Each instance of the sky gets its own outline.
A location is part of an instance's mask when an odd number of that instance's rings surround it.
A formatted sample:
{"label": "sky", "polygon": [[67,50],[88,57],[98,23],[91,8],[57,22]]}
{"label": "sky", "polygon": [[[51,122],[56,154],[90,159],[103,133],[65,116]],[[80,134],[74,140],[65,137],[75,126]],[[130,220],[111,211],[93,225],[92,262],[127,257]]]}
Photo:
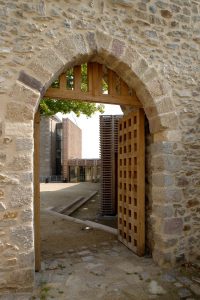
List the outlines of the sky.
{"label": "sky", "polygon": [[[99,117],[100,113],[96,113],[90,118],[85,117],[87,116],[82,115],[79,117],[75,117],[77,116],[73,113],[67,114],[68,115],[63,115],[59,113],[58,116],[61,120],[63,116],[64,118],[68,118],[80,128],[82,129],[82,158],[99,158]],[[105,110],[104,115],[117,115],[122,114],[122,111],[119,105],[117,105],[105,104]]]}

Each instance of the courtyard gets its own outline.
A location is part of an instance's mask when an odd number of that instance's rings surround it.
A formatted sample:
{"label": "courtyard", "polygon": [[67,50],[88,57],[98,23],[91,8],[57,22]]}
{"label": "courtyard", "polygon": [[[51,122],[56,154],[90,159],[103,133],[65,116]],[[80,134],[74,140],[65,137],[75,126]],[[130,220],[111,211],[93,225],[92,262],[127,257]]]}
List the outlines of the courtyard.
{"label": "courtyard", "polygon": [[[200,282],[199,269],[197,265],[189,264],[176,268],[162,269],[154,263],[151,257],[146,256],[141,258],[135,255],[121,243],[117,239],[117,235],[101,230],[90,227],[83,224],[65,219],[64,215],[50,212],[52,208],[62,206],[80,196],[86,197],[99,188],[98,184],[92,183],[49,183],[47,184],[41,184],[41,211],[42,267],[40,272],[36,273],[36,283],[34,291],[30,299],[42,299],[89,300],[100,299],[104,300],[165,299],[188,299],[186,300],[199,299],[200,295]],[[95,196],[78,209],[74,215],[78,218],[89,218],[95,221],[95,216],[94,203],[99,198]],[[27,295],[20,295],[21,299],[27,299]],[[7,299],[19,299],[11,296]]]}

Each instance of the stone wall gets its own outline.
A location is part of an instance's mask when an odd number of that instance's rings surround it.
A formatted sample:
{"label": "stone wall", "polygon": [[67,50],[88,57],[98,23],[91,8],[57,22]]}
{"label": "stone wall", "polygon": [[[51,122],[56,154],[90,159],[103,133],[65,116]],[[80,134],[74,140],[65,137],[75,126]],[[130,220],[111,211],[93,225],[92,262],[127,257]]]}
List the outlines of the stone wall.
{"label": "stone wall", "polygon": [[200,107],[200,61],[199,56],[200,34],[200,1],[180,0],[106,0],[102,1],[78,0],[61,1],[45,0],[31,1],[25,0],[1,0],[0,5],[0,63],[1,67],[0,76],[0,204],[0,288],[2,292],[8,289],[23,291],[31,289],[34,279],[33,203],[33,119],[39,100],[53,80],[66,68],[92,59],[106,64],[115,71],[134,89],[144,108],[149,123],[152,141],[151,150],[152,189],[151,193],[152,205],[151,220],[154,244],[153,253],[154,260],[160,264],[173,263],[181,261],[192,261],[199,257],[200,239],[200,204],[199,200],[200,188],[200,119],[199,115]]}

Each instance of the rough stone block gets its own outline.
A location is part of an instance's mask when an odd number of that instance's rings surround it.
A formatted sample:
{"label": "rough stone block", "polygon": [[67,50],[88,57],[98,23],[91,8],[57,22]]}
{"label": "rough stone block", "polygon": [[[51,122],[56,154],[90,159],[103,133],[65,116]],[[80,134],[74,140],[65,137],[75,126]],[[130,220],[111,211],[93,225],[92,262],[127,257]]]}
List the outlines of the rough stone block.
{"label": "rough stone block", "polygon": [[153,186],[152,189],[152,195],[153,201],[157,202],[168,203],[180,203],[184,198],[182,190],[174,187],[157,187]]}
{"label": "rough stone block", "polygon": [[14,156],[14,157],[12,161],[9,165],[9,169],[12,169],[12,171],[20,171],[31,170],[33,161],[33,157],[29,155],[18,155]]}
{"label": "rough stone block", "polygon": [[111,49],[111,53],[115,56],[113,57],[120,58],[123,54],[124,53],[126,46],[125,48],[125,44],[124,42],[117,39],[114,39],[112,42]]}
{"label": "rough stone block", "polygon": [[160,13],[161,11],[161,16],[165,18],[172,18],[173,14],[172,15],[171,11],[167,10],[161,10]]}
{"label": "rough stone block", "polygon": [[132,7],[134,5],[133,1],[129,0],[112,0],[112,3],[115,4],[127,7]]}
{"label": "rough stone block", "polygon": [[168,154],[173,154],[173,152],[175,144],[174,142],[168,142],[164,141],[162,142],[156,142],[152,144],[151,145],[151,154],[152,156],[157,155],[161,154],[159,153]]}
{"label": "rough stone block", "polygon": [[154,80],[159,77],[159,76],[156,70],[154,69],[156,68],[148,67],[150,68],[146,69],[145,73],[141,76],[141,79],[144,80],[142,81],[146,83],[150,81]]}
{"label": "rough stone block", "polygon": [[52,82],[53,79],[51,78],[55,78],[54,76],[54,72],[49,71],[43,64],[43,62],[38,60],[32,60],[30,64],[28,66],[26,71],[25,71],[28,76],[32,76],[41,86],[43,88],[36,89],[40,91],[43,96],[45,88],[50,83],[48,82]]}
{"label": "rough stone block", "polygon": [[12,189],[12,190],[9,195],[11,200],[10,205],[11,207],[15,208],[19,208],[24,206],[28,206],[31,207],[31,200],[33,196],[33,192],[32,187],[20,186],[15,187],[17,188]]}
{"label": "rough stone block", "polygon": [[22,211],[21,214],[21,218],[22,222],[32,222],[33,220],[33,213],[32,209],[26,209]]}
{"label": "rough stone block", "polygon": [[32,108],[32,107],[25,106],[25,105],[14,102],[9,102],[7,105],[7,112],[6,117],[9,121],[20,122],[25,122],[31,120],[33,120],[34,116],[34,112]]}
{"label": "rough stone block", "polygon": [[158,114],[160,114],[172,112],[174,111],[174,104],[173,106],[172,101],[170,97],[168,96],[164,97],[162,97],[162,99],[157,102],[156,99],[155,99],[157,111]]}
{"label": "rough stone block", "polygon": [[[15,245],[19,247],[21,252],[26,251],[33,251],[33,230],[32,226],[22,225],[24,226],[21,225],[11,228],[11,238],[13,243],[15,243]],[[31,266],[27,265],[27,268]]]}
{"label": "rough stone block", "polygon": [[4,152],[0,152],[0,162],[4,162],[3,163],[6,161],[6,154]]}
{"label": "rough stone block", "polygon": [[174,176],[166,174],[160,173],[154,173],[152,176],[152,182],[153,186],[164,187],[171,186],[173,185],[175,180],[174,181]]}
{"label": "rough stone block", "polygon": [[54,74],[60,74],[64,68],[64,63],[56,53],[53,49],[46,49],[42,51],[37,58],[37,62],[39,62],[43,67],[49,71]]}
{"label": "rough stone block", "polygon": [[176,185],[180,187],[184,187],[188,186],[189,182],[187,176],[183,175],[179,175],[178,177],[177,175],[176,181]]}
{"label": "rough stone block", "polygon": [[152,118],[157,116],[158,112],[157,107],[155,106],[148,106],[150,107],[145,107],[145,113],[148,119]]}
{"label": "rough stone block", "polygon": [[163,232],[164,234],[173,235],[181,234],[183,231],[183,222],[182,218],[168,218],[170,219],[165,219],[164,222]]}
{"label": "rough stone block", "polygon": [[171,110],[174,112],[164,114],[160,114],[159,116],[161,121],[161,125],[163,128],[176,129],[178,128],[178,120],[177,115],[175,111],[176,110]]}
{"label": "rough stone block", "polygon": [[9,220],[16,219],[18,215],[19,214],[15,211],[8,211],[4,213],[2,217],[3,220]]}
{"label": "rough stone block", "polygon": [[29,185],[29,187],[31,183],[32,185],[33,179],[33,173],[31,172],[20,172],[19,180],[25,184],[23,185]]}
{"label": "rough stone block", "polygon": [[2,172],[0,175],[0,182],[1,186],[3,184],[12,184],[14,185],[19,183],[19,181],[16,177],[12,176],[13,177],[3,174]]}
{"label": "rough stone block", "polygon": [[187,208],[192,208],[196,206],[199,206],[200,202],[198,199],[191,199],[193,200],[188,200],[187,204]]}
{"label": "rough stone block", "polygon": [[178,241],[178,239],[176,238],[168,238],[164,237],[158,233],[159,234],[154,234],[154,243],[155,241],[158,246],[159,244],[161,248],[165,248],[165,249],[173,247],[177,245]]}
{"label": "rough stone block", "polygon": [[184,89],[180,90],[176,89],[175,91],[174,89],[174,94],[182,98],[191,98],[192,96],[192,91],[188,89]]}
{"label": "rough stone block", "polygon": [[200,296],[200,286],[197,284],[193,284],[195,283],[192,284],[189,286],[191,290],[195,295]]}
{"label": "rough stone block", "polygon": [[38,80],[32,76],[30,75],[26,72],[22,70],[19,75],[18,80],[20,82],[32,89],[36,90],[42,93],[43,92],[43,88],[44,84],[39,80]]}
{"label": "rough stone block", "polygon": [[133,62],[132,67],[132,69],[135,75],[139,78],[143,77],[142,76],[148,68],[149,67],[147,63],[144,59],[140,58],[142,59],[140,59],[137,61]]}
{"label": "rough stone block", "polygon": [[0,138],[2,135],[3,129],[3,125],[1,121],[0,123]]}
{"label": "rough stone block", "polygon": [[177,142],[175,141],[180,142],[181,140],[181,131],[179,130],[165,130],[161,132],[159,132],[154,134],[154,142],[163,141],[170,141]]}
{"label": "rough stone block", "polygon": [[174,172],[179,171],[182,165],[181,159],[179,157],[172,155],[159,155],[161,156],[157,155],[159,156],[154,156],[152,159],[152,167],[155,172],[165,171]]}
{"label": "rough stone block", "polygon": [[150,131],[151,133],[155,133],[167,128],[166,126],[166,128],[161,125],[161,121],[159,117],[157,116],[153,118],[149,118],[149,123]]}
{"label": "rough stone block", "polygon": [[[156,118],[151,118],[149,114],[148,116],[148,108],[151,107],[155,107],[155,102],[154,100],[145,86],[141,80],[141,79],[136,78],[138,79],[133,81],[133,87],[135,91],[138,98],[142,104],[146,114],[148,118],[151,131],[152,133],[153,131],[151,130],[160,130],[160,120],[157,121],[159,121],[158,123],[159,125],[157,129],[155,126],[153,127],[154,124],[153,123]],[[146,106],[147,108],[147,114],[146,111]]]}
{"label": "rough stone block", "polygon": [[29,138],[16,138],[16,150],[19,151],[32,151],[33,149],[33,139]]}
{"label": "rough stone block", "polygon": [[28,269],[29,266],[27,266],[27,269],[16,270],[12,272],[10,272],[7,276],[7,285],[10,286],[10,285],[15,288],[23,288],[29,286],[33,286],[34,280],[34,270],[32,269]]}
{"label": "rough stone block", "polygon": [[8,122],[8,120],[5,124],[5,136],[9,136],[17,137],[15,136],[22,137],[26,136],[24,137],[30,136],[28,137],[33,137],[33,122],[26,123],[16,122]]}
{"label": "rough stone block", "polygon": [[155,216],[162,218],[168,218],[173,216],[174,214],[174,210],[172,206],[173,205],[162,205],[154,204],[153,207],[153,212]]}
{"label": "rough stone block", "polygon": [[172,255],[171,251],[167,252],[163,251],[163,248],[161,252],[161,249],[157,250],[159,249],[154,249],[152,254],[153,258],[153,260],[159,264],[159,265],[165,267],[163,266],[167,266],[172,265],[173,261]]}
{"label": "rough stone block", "polygon": [[0,212],[5,211],[6,207],[4,203],[2,202],[0,202]]}
{"label": "rough stone block", "polygon": [[18,257],[18,263],[20,268],[26,268],[28,266],[33,266],[35,261],[34,260],[34,252],[33,251],[26,253],[27,252],[20,253]]}
{"label": "rough stone block", "polygon": [[150,131],[151,133],[155,133],[163,130],[170,129],[177,129],[178,125],[178,121],[177,116],[175,112],[171,112],[173,113],[161,114],[155,117],[149,119]]}
{"label": "rough stone block", "polygon": [[156,78],[150,81],[146,82],[145,81],[148,90],[152,96],[153,97],[159,97],[164,95],[168,93],[168,89],[167,88],[162,81],[158,79],[159,77]]}
{"label": "rough stone block", "polygon": [[17,262],[17,258],[11,258],[7,259],[7,261],[5,263],[5,267],[9,267],[16,266]]}
{"label": "rough stone block", "polygon": [[37,91],[33,90],[29,87],[28,86],[24,86],[21,82],[17,81],[12,90],[10,94],[12,101],[19,102],[23,102],[28,105],[32,106],[35,108],[37,107],[40,97],[40,93]]}
{"label": "rough stone block", "polygon": [[54,50],[61,56],[65,63],[65,67],[69,67],[73,65],[74,64],[79,64],[80,62],[84,62],[84,60],[87,60],[88,56],[94,54],[91,52],[93,51],[89,52],[88,51],[85,40],[83,34],[76,34],[72,35],[68,35],[65,39],[60,40],[59,43],[55,46]]}
{"label": "rough stone block", "polygon": [[3,196],[5,195],[4,190],[0,189],[0,199],[5,197]]}
{"label": "rough stone block", "polygon": [[88,49],[89,53],[91,51],[93,51],[95,54],[97,51],[96,36],[94,32],[88,32],[85,34],[85,38],[88,45]]}
{"label": "rough stone block", "polygon": [[97,52],[101,55],[105,54],[105,52],[108,56],[109,50],[111,47],[112,42],[113,40],[109,35],[101,31],[97,31],[96,34],[97,48]]}
{"label": "rough stone block", "polygon": [[131,68],[132,64],[136,64],[141,58],[137,51],[133,48],[129,47],[126,47],[122,60],[124,64],[125,64]]}

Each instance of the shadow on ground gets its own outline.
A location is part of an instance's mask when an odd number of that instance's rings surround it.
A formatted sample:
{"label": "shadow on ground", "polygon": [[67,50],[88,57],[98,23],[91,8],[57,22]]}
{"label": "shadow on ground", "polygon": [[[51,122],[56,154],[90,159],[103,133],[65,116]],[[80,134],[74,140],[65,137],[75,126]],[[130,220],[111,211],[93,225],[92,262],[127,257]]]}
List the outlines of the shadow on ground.
{"label": "shadow on ground", "polygon": [[140,258],[135,255],[119,242],[115,236],[109,233],[94,229],[87,230],[84,226],[64,220],[60,217],[49,215],[45,208],[61,205],[67,201],[72,201],[72,198],[82,195],[87,196],[87,194],[97,189],[97,185],[84,183],[71,185],[65,184],[46,184],[41,185],[41,210],[42,254],[42,271],[36,274],[36,286],[33,294],[30,299],[97,300],[95,299],[108,300],[130,300],[163,299],[167,300],[184,299],[200,299],[200,280],[198,270],[191,266],[187,268],[171,269],[165,270],[155,265],[151,258]]}

